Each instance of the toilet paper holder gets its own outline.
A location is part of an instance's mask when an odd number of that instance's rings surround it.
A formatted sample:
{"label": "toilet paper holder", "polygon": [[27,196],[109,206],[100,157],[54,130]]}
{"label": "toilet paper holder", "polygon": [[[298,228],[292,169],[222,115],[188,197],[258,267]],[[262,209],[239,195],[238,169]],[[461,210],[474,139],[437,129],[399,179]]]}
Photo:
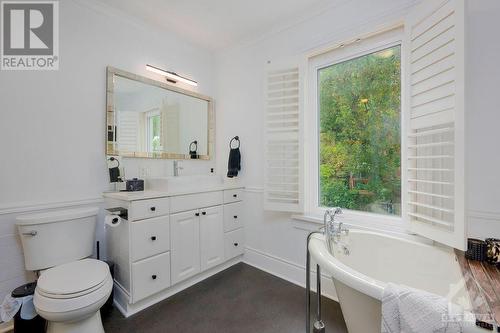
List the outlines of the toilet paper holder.
{"label": "toilet paper holder", "polygon": [[107,208],[106,211],[107,211],[112,215],[116,215],[123,219],[128,219],[128,211],[126,208],[120,207],[113,207],[111,208]]}

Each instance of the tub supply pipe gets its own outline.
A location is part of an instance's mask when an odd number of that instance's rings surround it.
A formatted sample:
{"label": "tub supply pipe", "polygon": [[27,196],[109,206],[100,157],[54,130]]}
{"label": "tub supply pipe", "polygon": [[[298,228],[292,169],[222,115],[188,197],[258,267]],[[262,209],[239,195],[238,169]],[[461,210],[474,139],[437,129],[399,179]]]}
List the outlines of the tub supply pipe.
{"label": "tub supply pipe", "polygon": [[[310,264],[310,254],[308,245],[312,235],[315,234],[322,234],[321,232],[315,231],[308,234],[306,245],[306,333],[310,333],[311,325],[310,321],[311,313],[311,309],[310,305],[311,301],[311,297]],[[317,305],[316,320],[313,326],[313,333],[325,333],[325,326],[321,318],[321,274],[320,267],[321,266],[317,265],[316,275],[317,285]]]}
{"label": "tub supply pipe", "polygon": [[313,333],[325,333],[325,326],[322,320],[321,309],[321,273],[320,266],[318,265],[316,266],[317,272],[316,271],[317,285],[317,305],[316,320],[313,326]]}

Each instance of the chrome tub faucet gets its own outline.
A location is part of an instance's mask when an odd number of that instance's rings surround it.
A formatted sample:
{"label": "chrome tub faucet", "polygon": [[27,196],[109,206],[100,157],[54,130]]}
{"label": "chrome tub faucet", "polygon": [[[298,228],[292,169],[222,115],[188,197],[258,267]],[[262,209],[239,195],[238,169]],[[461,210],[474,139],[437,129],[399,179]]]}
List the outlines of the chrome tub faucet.
{"label": "chrome tub faucet", "polygon": [[332,248],[332,243],[337,244],[340,240],[342,235],[348,235],[349,229],[344,227],[342,222],[336,223],[335,219],[336,215],[344,213],[340,207],[333,207],[335,208],[330,208],[325,211],[324,218],[324,227],[325,239],[327,243],[328,248],[331,252]]}

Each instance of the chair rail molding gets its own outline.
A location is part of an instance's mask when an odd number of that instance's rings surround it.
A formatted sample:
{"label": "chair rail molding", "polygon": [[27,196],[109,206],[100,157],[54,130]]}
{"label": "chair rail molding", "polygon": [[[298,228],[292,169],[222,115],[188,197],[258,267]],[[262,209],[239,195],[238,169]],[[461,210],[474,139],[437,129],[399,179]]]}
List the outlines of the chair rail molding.
{"label": "chair rail molding", "polygon": [[244,189],[245,192],[256,193],[263,193],[264,189],[263,186],[246,186]]}
{"label": "chair rail molding", "polygon": [[489,211],[481,210],[475,210],[471,209],[468,211],[468,215],[469,217],[480,218],[486,220],[500,220],[500,212]]}
{"label": "chair rail molding", "polygon": [[94,204],[99,204],[103,203],[103,199],[100,195],[96,197],[59,201],[40,201],[20,202],[16,202],[0,205],[0,215],[4,215],[8,214],[19,213],[42,210],[61,208],[74,206]]}

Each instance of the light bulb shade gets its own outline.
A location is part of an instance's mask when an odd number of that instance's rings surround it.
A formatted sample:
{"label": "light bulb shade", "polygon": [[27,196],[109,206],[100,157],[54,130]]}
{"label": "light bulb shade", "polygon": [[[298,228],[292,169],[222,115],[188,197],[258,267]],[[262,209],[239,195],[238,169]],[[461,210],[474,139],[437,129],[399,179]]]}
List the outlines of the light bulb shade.
{"label": "light bulb shade", "polygon": [[146,69],[150,71],[164,76],[168,79],[172,80],[176,82],[178,81],[181,82],[194,86],[198,85],[196,81],[190,79],[179,75],[173,72],[167,71],[164,70],[154,66],[147,64]]}

